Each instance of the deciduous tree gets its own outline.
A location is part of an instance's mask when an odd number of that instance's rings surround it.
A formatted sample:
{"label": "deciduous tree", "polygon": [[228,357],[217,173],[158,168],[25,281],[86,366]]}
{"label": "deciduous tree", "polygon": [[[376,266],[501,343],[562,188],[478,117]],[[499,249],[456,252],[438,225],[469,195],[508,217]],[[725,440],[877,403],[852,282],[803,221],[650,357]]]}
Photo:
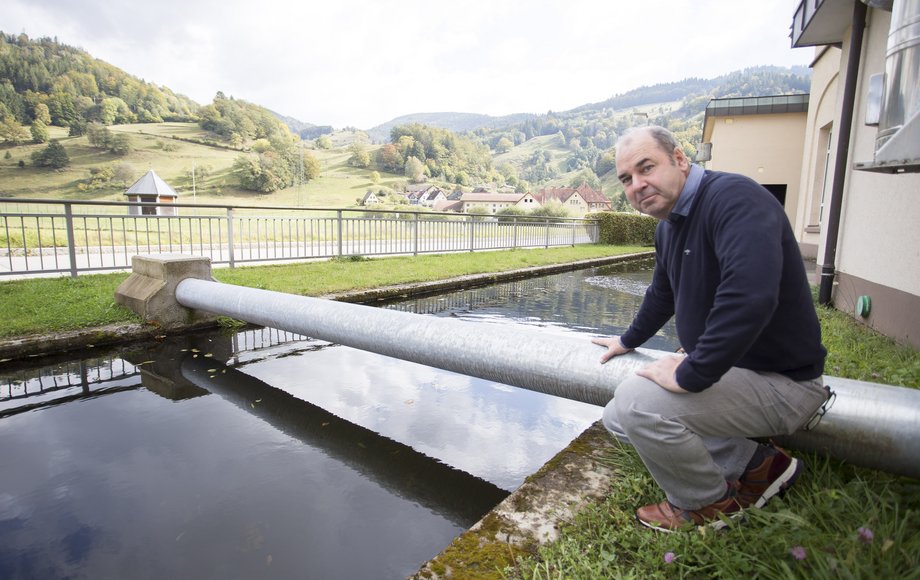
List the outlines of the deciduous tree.
{"label": "deciduous tree", "polygon": [[398,151],[395,145],[391,143],[383,146],[378,150],[377,157],[377,162],[381,169],[391,172],[399,172],[403,170],[405,161]]}
{"label": "deciduous tree", "polygon": [[41,120],[35,120],[29,129],[32,137],[32,141],[39,144],[47,142],[49,138],[49,132],[46,125]]}
{"label": "deciduous tree", "polygon": [[18,145],[29,138],[29,134],[21,124],[11,115],[6,115],[0,122],[0,137],[5,141],[14,145]]}
{"label": "deciduous tree", "polygon": [[315,145],[318,149],[327,150],[332,147],[332,143],[330,138],[326,135],[322,135],[315,140]]}
{"label": "deciduous tree", "polygon": [[419,183],[424,181],[424,177],[425,165],[418,159],[412,156],[410,156],[405,163],[405,175],[412,183]]}
{"label": "deciduous tree", "polygon": [[311,180],[319,177],[321,172],[321,162],[309,151],[303,151],[303,166],[305,179]]}
{"label": "deciduous tree", "polygon": [[371,160],[370,156],[364,144],[355,140],[349,147],[351,155],[347,162],[350,166],[362,168],[366,168],[370,166]]}
{"label": "deciduous tree", "polygon": [[65,149],[57,140],[51,140],[47,147],[41,150],[32,153],[32,159],[34,164],[41,167],[49,167],[55,169],[59,169],[69,165],[70,161]]}
{"label": "deciduous tree", "polygon": [[52,123],[52,119],[49,111],[49,107],[43,103],[39,103],[35,105],[34,112],[34,120],[43,123],[46,127]]}
{"label": "deciduous tree", "polygon": [[121,156],[127,155],[129,153],[134,149],[130,137],[124,133],[117,133],[112,137],[109,149],[112,153]]}

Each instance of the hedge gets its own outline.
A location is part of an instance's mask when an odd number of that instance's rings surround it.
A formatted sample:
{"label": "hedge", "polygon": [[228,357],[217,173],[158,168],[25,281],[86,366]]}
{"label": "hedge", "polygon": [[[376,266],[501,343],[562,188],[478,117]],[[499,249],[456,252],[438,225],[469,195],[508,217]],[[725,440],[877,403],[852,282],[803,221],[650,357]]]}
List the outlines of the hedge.
{"label": "hedge", "polygon": [[635,213],[613,212],[599,212],[586,215],[586,218],[598,220],[600,228],[599,243],[617,245],[654,245],[654,234],[658,220],[650,216]]}

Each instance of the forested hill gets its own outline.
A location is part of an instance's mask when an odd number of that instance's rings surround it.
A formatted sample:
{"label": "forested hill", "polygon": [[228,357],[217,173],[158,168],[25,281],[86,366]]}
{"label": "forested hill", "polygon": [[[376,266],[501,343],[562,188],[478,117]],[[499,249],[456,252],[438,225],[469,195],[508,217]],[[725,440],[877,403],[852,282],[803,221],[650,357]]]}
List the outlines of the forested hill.
{"label": "forested hill", "polygon": [[484,128],[488,129],[505,127],[513,124],[520,123],[537,116],[533,114],[514,114],[498,117],[483,114],[450,112],[435,112],[433,113],[416,113],[395,118],[385,123],[367,130],[368,135],[376,142],[385,142],[390,139],[392,127],[411,124],[420,124],[439,128],[448,129],[454,132],[465,132]]}
{"label": "forested hill", "polygon": [[94,58],[83,50],[60,43],[50,38],[31,39],[25,34],[13,35],[0,32],[0,118],[10,116],[21,124],[30,124],[35,120],[37,104],[45,104],[52,125],[71,127],[80,123],[97,122],[107,125],[115,123],[180,121],[193,120],[199,105],[187,97],[173,93],[170,89],[152,84],[132,76],[114,66]]}
{"label": "forested hill", "polygon": [[809,88],[810,70],[806,67],[796,67],[786,68],[770,66],[760,66],[737,71],[710,79],[704,79],[692,77],[677,82],[663,83],[637,88],[598,103],[583,105],[568,112],[575,113],[592,110],[609,109],[618,110],[646,105],[678,101],[683,101],[689,97],[702,96],[709,98],[716,98],[736,96],[759,96],[807,92]]}
{"label": "forested hill", "polygon": [[[807,67],[792,67],[760,66],[737,71],[709,79],[690,77],[680,81],[640,87],[599,102],[582,105],[571,110],[541,114],[520,113],[498,117],[477,114],[452,112],[438,113],[418,113],[402,116],[366,131],[375,142],[389,141],[392,127],[415,123],[447,129],[457,133],[475,132],[486,137],[518,132],[528,138],[557,132],[569,121],[586,121],[599,116],[610,116],[611,112],[671,103],[671,111],[686,119],[704,110],[710,99],[735,96],[739,97],[802,93],[809,91],[810,71]],[[494,148],[497,138],[491,144]]]}

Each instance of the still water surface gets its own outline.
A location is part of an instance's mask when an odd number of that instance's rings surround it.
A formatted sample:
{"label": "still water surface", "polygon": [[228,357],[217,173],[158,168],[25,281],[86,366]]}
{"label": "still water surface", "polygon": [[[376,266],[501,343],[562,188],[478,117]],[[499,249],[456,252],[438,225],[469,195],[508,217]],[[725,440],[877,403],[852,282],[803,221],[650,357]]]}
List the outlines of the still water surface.
{"label": "still water surface", "polygon": [[[150,348],[118,350],[79,360],[46,360],[0,369],[0,578],[401,578],[412,573],[502,499],[601,415],[599,408],[268,329],[225,334],[213,333],[168,340]],[[612,334],[623,331],[639,304],[651,272],[633,267],[605,267],[406,301],[386,307],[489,324],[518,324],[542,327],[548,333]],[[673,329],[667,328],[647,346],[671,351],[676,347]]]}

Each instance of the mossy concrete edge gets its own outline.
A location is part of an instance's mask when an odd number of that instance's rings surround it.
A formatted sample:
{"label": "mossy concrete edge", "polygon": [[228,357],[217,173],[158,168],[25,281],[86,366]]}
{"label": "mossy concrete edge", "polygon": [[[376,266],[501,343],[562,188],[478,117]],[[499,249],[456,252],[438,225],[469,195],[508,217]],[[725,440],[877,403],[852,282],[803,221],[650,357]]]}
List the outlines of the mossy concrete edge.
{"label": "mossy concrete edge", "polygon": [[584,506],[601,501],[609,489],[609,482],[616,475],[609,463],[598,460],[616,453],[616,443],[598,420],[534,474],[528,477],[522,485],[472,527],[459,536],[437,556],[422,566],[411,578],[418,580],[432,580],[452,578],[475,579],[501,579],[505,568],[513,566],[518,557],[535,554],[540,546],[558,539],[562,527]]}

